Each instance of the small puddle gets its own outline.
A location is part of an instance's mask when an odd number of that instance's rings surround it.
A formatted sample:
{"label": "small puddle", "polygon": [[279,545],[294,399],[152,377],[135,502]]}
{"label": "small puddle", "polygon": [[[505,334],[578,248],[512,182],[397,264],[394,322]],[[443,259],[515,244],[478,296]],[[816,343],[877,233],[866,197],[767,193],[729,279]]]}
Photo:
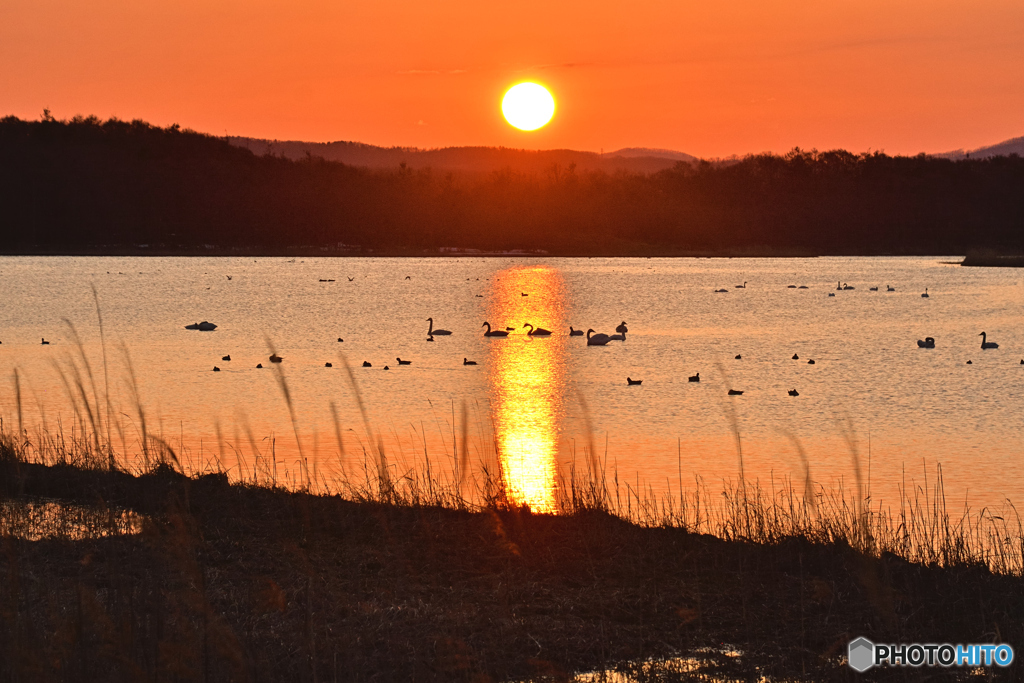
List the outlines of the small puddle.
{"label": "small puddle", "polygon": [[115,509],[103,509],[48,499],[7,499],[0,502],[0,537],[13,537],[31,541],[51,539],[81,540],[113,536],[139,534],[145,517],[131,510]]}

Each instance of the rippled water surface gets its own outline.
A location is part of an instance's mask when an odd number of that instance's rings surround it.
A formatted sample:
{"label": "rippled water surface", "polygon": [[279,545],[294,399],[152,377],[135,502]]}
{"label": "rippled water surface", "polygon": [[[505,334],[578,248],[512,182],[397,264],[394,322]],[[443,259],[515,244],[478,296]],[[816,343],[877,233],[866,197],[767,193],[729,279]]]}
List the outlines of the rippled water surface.
{"label": "rippled water surface", "polygon": [[[126,349],[132,360],[149,426],[197,462],[222,457],[225,465],[252,467],[245,455],[273,440],[283,469],[296,467],[298,443],[276,373],[267,359],[273,346],[293,402],[301,451],[324,474],[358,466],[369,430],[396,462],[412,467],[426,452],[439,468],[501,466],[513,496],[540,509],[551,507],[556,474],[592,453],[634,486],[645,482],[656,491],[737,476],[736,423],[748,478],[803,477],[797,442],[805,449],[815,481],[853,478],[854,450],[877,496],[890,495],[903,480],[920,483],[941,463],[948,492],[978,505],[1024,500],[1024,397],[1024,272],[1012,269],[961,268],[946,258],[680,259],[336,259],[1,257],[0,261],[0,362],[9,379],[0,382],[0,409],[6,426],[18,421],[13,370],[18,369],[24,427],[72,425],[74,337],[64,318],[77,329],[100,395],[106,381],[127,451],[137,450],[138,418],[127,380]],[[568,326],[611,334],[622,320],[629,326],[626,341],[588,348],[583,337],[568,337]],[[350,362],[368,418],[364,422],[338,352]],[[98,293],[107,342],[105,367],[91,285]],[[187,331],[184,325],[206,319],[219,325],[215,332]],[[427,341],[428,319],[454,334]],[[504,338],[484,338],[482,322],[510,333]],[[552,330],[551,337],[526,336],[525,323]],[[927,335],[936,338],[934,350],[916,347]],[[999,349],[980,349],[982,330]],[[839,280],[856,289],[835,291]],[[627,387],[627,376],[644,383]]]}

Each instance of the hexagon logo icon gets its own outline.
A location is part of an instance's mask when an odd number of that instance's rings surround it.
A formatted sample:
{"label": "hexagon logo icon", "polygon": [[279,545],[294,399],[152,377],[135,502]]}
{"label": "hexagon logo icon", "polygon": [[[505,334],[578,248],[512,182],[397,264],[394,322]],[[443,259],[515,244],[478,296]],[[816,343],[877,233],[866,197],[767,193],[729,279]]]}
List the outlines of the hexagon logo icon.
{"label": "hexagon logo icon", "polygon": [[858,672],[863,672],[873,666],[874,662],[874,644],[862,636],[850,642],[848,648],[848,662],[850,667]]}

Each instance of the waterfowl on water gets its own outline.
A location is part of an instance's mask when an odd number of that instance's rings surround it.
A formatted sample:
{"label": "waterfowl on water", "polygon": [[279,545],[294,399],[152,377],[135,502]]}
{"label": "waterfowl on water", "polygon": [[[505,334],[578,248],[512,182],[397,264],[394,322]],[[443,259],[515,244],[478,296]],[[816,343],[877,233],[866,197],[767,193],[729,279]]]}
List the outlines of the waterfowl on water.
{"label": "waterfowl on water", "polygon": [[626,334],[628,331],[625,321],[622,321],[620,325],[617,326],[615,331],[620,334]]}
{"label": "waterfowl on water", "polygon": [[332,363],[330,362],[326,362],[325,365],[326,368],[330,368],[333,367]]}
{"label": "waterfowl on water", "polygon": [[343,342],[343,339],[339,337],[338,339],[337,337],[337,342]]}
{"label": "waterfowl on water", "polygon": [[463,365],[466,366],[473,365],[477,365],[477,361],[471,361],[464,357],[464,360]]}
{"label": "waterfowl on water", "polygon": [[385,365],[383,368],[383,370],[388,370],[390,369],[389,366]]}
{"label": "waterfowl on water", "polygon": [[742,357],[741,354],[737,354],[734,358],[738,360],[743,358]]}
{"label": "waterfowl on water", "polygon": [[816,363],[815,362],[813,359],[809,359],[807,363],[812,365]]}
{"label": "waterfowl on water", "polygon": [[744,283],[741,285],[735,285],[735,288],[746,288],[747,283],[745,280]]}
{"label": "waterfowl on water", "polygon": [[827,295],[830,297],[835,297],[835,293],[833,292],[831,292]]}
{"label": "waterfowl on water", "polygon": [[222,357],[222,361],[230,361],[231,359],[230,355],[224,355],[226,356]]}
{"label": "waterfowl on water", "polygon": [[362,366],[362,367],[367,368],[373,367],[371,363],[367,361],[363,361]]}
{"label": "waterfowl on water", "polygon": [[258,363],[256,367],[258,369],[262,369],[263,367],[261,363]]}
{"label": "waterfowl on water", "polygon": [[283,358],[274,353],[269,358],[270,361],[274,363],[281,363],[283,359]]}
{"label": "waterfowl on water", "polygon": [[788,285],[787,288],[797,288],[797,286],[792,284],[790,285]]}
{"label": "waterfowl on water", "polygon": [[799,395],[798,391],[796,389],[792,389],[788,391],[789,396],[794,396],[792,397],[799,396]]}
{"label": "waterfowl on water", "polygon": [[732,396],[743,395],[744,391],[740,390],[731,389],[728,391],[728,395]]}
{"label": "waterfowl on water", "polygon": [[571,325],[570,327],[570,331],[569,335],[572,336],[582,336],[584,335],[584,331],[580,330],[575,330]]}
{"label": "waterfowl on water", "polygon": [[845,283],[843,283],[843,285],[842,289],[845,290],[855,290],[855,287],[849,285]]}
{"label": "waterfowl on water", "polygon": [[714,290],[716,294],[717,293],[726,293],[730,290],[728,290],[724,288],[720,288],[722,289],[718,289]]}
{"label": "waterfowl on water", "polygon": [[396,358],[397,361],[399,365],[411,365],[412,361],[410,360],[403,360],[400,358]]}
{"label": "waterfowl on water", "polygon": [[41,338],[41,345],[48,345],[51,343],[44,339],[46,338]]}
{"label": "waterfowl on water", "polygon": [[875,287],[871,287],[870,286],[869,291],[877,291],[880,289],[876,286]]}
{"label": "waterfowl on water", "polygon": [[808,286],[802,285],[797,288],[799,289],[809,289]]}
{"label": "waterfowl on water", "polygon": [[631,378],[627,377],[627,385],[632,386],[636,386],[641,385],[643,380],[632,380]]}
{"label": "waterfowl on water", "polygon": [[204,321],[200,323],[196,323],[189,325],[185,326],[185,329],[191,330],[208,331],[212,331],[216,329],[217,325],[214,324],[207,321]]}
{"label": "waterfowl on water", "polygon": [[213,368],[214,373],[215,372],[219,372],[221,371],[219,367],[215,366]]}
{"label": "waterfowl on water", "polygon": [[432,335],[428,337],[426,341],[429,342],[433,342],[435,341]]}
{"label": "waterfowl on water", "polygon": [[889,292],[894,292],[896,291],[895,288],[894,288],[889,285],[887,285],[887,287],[886,291]]}
{"label": "waterfowl on water", "polygon": [[535,328],[532,324],[526,323],[523,328],[529,327],[531,329],[526,333],[530,336],[547,336],[551,335],[551,331],[541,327]]}
{"label": "waterfowl on water", "polygon": [[994,342],[987,342],[987,337],[984,331],[979,334],[983,337],[981,345],[981,349],[998,349],[998,344]]}
{"label": "waterfowl on water", "polygon": [[688,377],[688,381],[691,382],[700,382],[700,376],[698,371],[694,376],[692,376]]}
{"label": "waterfowl on water", "polygon": [[935,348],[935,339],[931,337],[927,337],[923,340],[917,340],[917,344],[919,348]]}
{"label": "waterfowl on water", "polygon": [[924,298],[929,298],[928,288],[926,288],[925,292],[921,294],[921,297]]}
{"label": "waterfowl on water", "polygon": [[972,364],[972,362],[973,361],[970,360],[966,361],[966,364]]}
{"label": "waterfowl on water", "polygon": [[351,282],[355,280],[355,277],[351,277],[347,276],[348,281]]}
{"label": "waterfowl on water", "polygon": [[441,335],[443,336],[452,334],[452,332],[448,330],[440,329],[433,329],[433,321],[432,317],[427,319],[430,324],[428,331],[428,336],[433,335]]}
{"label": "waterfowl on water", "polygon": [[488,337],[508,337],[508,331],[504,330],[492,330],[489,322],[485,321],[482,326],[486,326],[487,329],[483,336]]}
{"label": "waterfowl on water", "polygon": [[793,360],[799,360],[799,358],[798,354],[794,353],[794,354],[792,357]]}
{"label": "waterfowl on water", "polygon": [[587,334],[587,346],[598,345],[602,346],[607,344],[610,339],[609,335],[602,333],[597,333],[595,334],[593,329],[588,329]]}

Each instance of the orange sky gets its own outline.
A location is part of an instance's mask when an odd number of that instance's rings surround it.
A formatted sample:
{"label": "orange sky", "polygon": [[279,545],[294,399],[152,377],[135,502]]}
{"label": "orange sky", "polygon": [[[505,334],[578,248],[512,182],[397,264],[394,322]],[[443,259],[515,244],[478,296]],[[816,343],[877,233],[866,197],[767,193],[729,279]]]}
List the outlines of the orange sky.
{"label": "orange sky", "polygon": [[[354,140],[375,144],[421,146],[476,145],[607,150],[628,146],[666,147],[708,157],[762,151],[784,152],[794,146],[913,153],[977,147],[1024,134],[1024,3],[1020,0],[832,0],[796,1],[750,0],[523,0],[513,3],[472,0],[175,0],[1,0],[0,5],[0,113],[35,119],[48,106],[59,119],[80,113],[143,119],[162,125],[175,123],[209,133],[317,141]],[[506,87],[527,78],[550,86],[559,107],[548,127],[532,133],[513,130],[500,115],[500,99]]]}

